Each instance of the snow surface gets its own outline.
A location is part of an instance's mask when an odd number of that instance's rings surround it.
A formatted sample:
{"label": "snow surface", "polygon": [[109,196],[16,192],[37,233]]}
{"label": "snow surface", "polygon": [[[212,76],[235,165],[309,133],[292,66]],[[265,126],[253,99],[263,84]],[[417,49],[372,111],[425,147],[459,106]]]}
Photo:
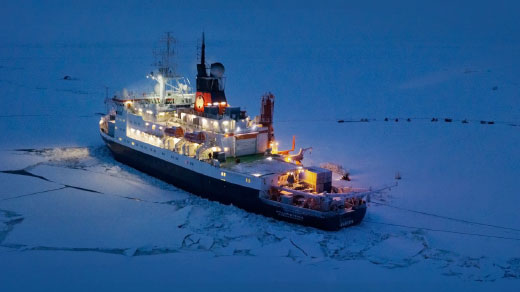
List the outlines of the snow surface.
{"label": "snow surface", "polygon": [[[519,35],[516,4],[507,2],[428,5],[404,2],[396,4],[377,3],[378,12],[369,4],[346,6],[330,2],[314,10],[289,7],[226,5],[214,8],[223,15],[191,7],[157,10],[136,2],[123,7],[113,4],[49,5],[10,5],[1,12],[0,36],[5,40],[0,49],[0,291],[178,290],[191,291],[295,290],[299,291],[334,290],[520,291],[520,232],[518,182],[520,175]],[[232,105],[245,105],[252,115],[258,114],[259,96],[268,89],[276,95],[275,131],[283,149],[290,147],[292,134],[297,136],[297,147],[313,146],[314,151],[303,160],[308,165],[330,161],[342,165],[351,173],[353,187],[376,187],[394,183],[396,171],[402,175],[396,188],[372,196],[367,216],[361,225],[332,233],[285,223],[197,197],[115,161],[98,136],[99,113],[104,112],[105,84],[111,91],[145,85],[141,82],[152,60],[152,41],[161,36],[156,27],[174,28],[179,40],[179,71],[193,77],[195,39],[202,29],[199,19],[206,19],[208,58],[226,65],[228,99]],[[166,11],[171,14],[149,22]],[[482,125],[479,120],[496,122]]]}

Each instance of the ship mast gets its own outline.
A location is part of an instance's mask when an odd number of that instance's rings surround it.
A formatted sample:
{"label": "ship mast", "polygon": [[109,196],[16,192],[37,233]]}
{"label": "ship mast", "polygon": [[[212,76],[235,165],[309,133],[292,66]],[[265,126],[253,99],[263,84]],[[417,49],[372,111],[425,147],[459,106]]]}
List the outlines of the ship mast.
{"label": "ship mast", "polygon": [[197,77],[204,78],[208,76],[207,73],[205,59],[205,36],[203,31],[202,36],[201,54],[200,57],[200,64],[197,64]]}
{"label": "ship mast", "polygon": [[165,38],[161,39],[161,43],[165,43],[165,48],[159,50],[155,52],[156,57],[156,61],[154,65],[158,70],[159,74],[155,79],[159,84],[159,90],[160,102],[164,104],[165,94],[165,87],[169,80],[173,79],[176,75],[175,70],[175,65],[173,61],[175,53],[174,47],[176,43],[175,39],[170,32],[167,32]]}

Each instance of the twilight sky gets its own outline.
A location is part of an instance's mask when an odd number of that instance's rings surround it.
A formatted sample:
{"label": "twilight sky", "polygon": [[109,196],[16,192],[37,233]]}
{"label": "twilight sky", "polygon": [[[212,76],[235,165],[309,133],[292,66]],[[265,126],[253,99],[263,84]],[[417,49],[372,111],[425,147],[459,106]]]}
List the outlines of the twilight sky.
{"label": "twilight sky", "polygon": [[[151,51],[164,31],[171,31],[177,37],[179,72],[194,80],[197,42],[203,29],[207,37],[207,54],[209,62],[220,61],[226,66],[227,90],[230,102],[257,111],[259,95],[269,90],[279,97],[277,106],[287,113],[291,111],[319,116],[329,115],[335,118],[368,115],[400,115],[430,116],[434,114],[458,114],[464,109],[469,117],[482,118],[504,115],[505,119],[520,118],[515,68],[519,67],[520,29],[518,14],[520,2],[515,1],[368,1],[200,1],[187,3],[183,1],[4,1],[0,16],[0,57],[13,62],[25,58],[48,58],[65,73],[82,77],[82,73],[93,69],[99,78],[95,86],[102,88],[102,83],[108,84],[115,91],[123,87],[135,87],[140,85],[153,60]],[[463,72],[493,72],[494,75],[479,76],[479,81],[467,79]],[[487,89],[495,86],[503,88],[492,97]],[[98,63],[96,68],[81,67]],[[483,88],[475,88],[474,83],[481,84]]]}

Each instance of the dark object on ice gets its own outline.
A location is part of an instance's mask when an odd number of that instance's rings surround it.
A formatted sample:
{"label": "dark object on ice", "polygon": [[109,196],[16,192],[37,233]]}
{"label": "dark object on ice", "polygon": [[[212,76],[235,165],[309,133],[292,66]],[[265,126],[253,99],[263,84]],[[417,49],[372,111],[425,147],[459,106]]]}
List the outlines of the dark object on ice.
{"label": "dark object on ice", "polygon": [[342,120],[339,120],[336,122],[340,123],[344,123],[346,121]]}
{"label": "dark object on ice", "polygon": [[493,121],[489,121],[488,120],[487,124],[491,125],[496,123]]}
{"label": "dark object on ice", "polygon": [[61,80],[72,81],[76,81],[79,79],[74,77],[73,77],[69,75],[65,75]]}
{"label": "dark object on ice", "polygon": [[436,118],[432,118],[431,122],[436,122],[439,120]]}
{"label": "dark object on ice", "polygon": [[395,177],[396,180],[401,180],[402,178],[399,172],[396,172]]}
{"label": "dark object on ice", "polygon": [[240,163],[240,158],[236,158],[235,161],[237,164]]}
{"label": "dark object on ice", "polygon": [[462,121],[463,124],[467,124],[469,122],[465,119],[463,120]]}
{"label": "dark object on ice", "polygon": [[345,172],[345,173],[341,178],[341,180],[351,181],[350,177],[348,176],[351,175],[347,172]]}
{"label": "dark object on ice", "polygon": [[495,86],[491,89],[495,91],[498,89],[498,86]]}
{"label": "dark object on ice", "polygon": [[480,121],[480,124],[486,124],[488,122],[484,121]]}
{"label": "dark object on ice", "polygon": [[407,118],[407,122],[411,122],[411,119],[409,118]]}
{"label": "dark object on ice", "polygon": [[383,120],[385,121],[388,121],[389,119],[387,117]]}
{"label": "dark object on ice", "polygon": [[366,118],[363,118],[359,121],[364,122],[368,122],[370,121]]}
{"label": "dark object on ice", "polygon": [[452,119],[450,118],[445,118],[445,120],[444,118],[445,122],[452,122]]}
{"label": "dark object on ice", "polygon": [[397,118],[396,117],[395,122],[398,122],[400,120]]}

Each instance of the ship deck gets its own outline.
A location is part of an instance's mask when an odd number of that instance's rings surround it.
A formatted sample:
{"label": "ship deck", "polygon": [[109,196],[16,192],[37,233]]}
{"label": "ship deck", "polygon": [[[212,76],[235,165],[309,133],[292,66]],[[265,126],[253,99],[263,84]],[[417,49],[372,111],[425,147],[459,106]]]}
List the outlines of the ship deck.
{"label": "ship deck", "polygon": [[255,155],[241,156],[238,164],[234,158],[230,158],[226,160],[226,162],[221,165],[221,169],[222,168],[241,173],[245,173],[251,175],[259,177],[272,174],[285,172],[298,169],[297,165],[283,161],[274,157],[266,157],[262,154]]}

